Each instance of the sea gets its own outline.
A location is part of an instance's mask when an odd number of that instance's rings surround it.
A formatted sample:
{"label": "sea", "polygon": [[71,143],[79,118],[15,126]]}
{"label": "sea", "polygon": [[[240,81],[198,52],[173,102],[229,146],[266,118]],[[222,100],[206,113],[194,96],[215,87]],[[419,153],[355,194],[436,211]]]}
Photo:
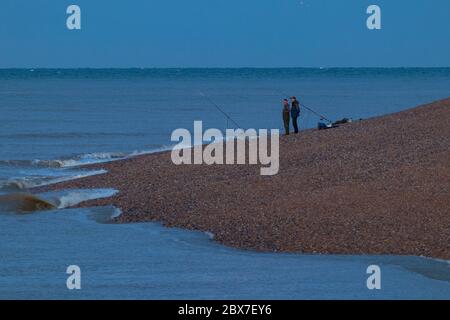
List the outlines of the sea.
{"label": "sea", "polygon": [[[213,235],[177,229],[169,229],[155,223],[120,225],[108,223],[110,217],[120,214],[120,208],[111,207],[75,209],[69,207],[88,199],[110,196],[121,190],[104,189],[88,190],[68,190],[36,195],[55,205],[53,209],[24,214],[13,206],[3,204],[1,199],[12,195],[29,193],[30,188],[93,175],[105,174],[106,170],[89,170],[85,164],[106,162],[169,149],[176,143],[170,139],[173,130],[183,128],[193,131],[193,121],[202,120],[204,128],[282,129],[281,100],[295,95],[306,108],[301,108],[300,129],[315,128],[321,119],[317,114],[333,121],[345,118],[357,120],[393,113],[450,96],[450,68],[369,68],[193,69],[0,69],[0,299],[316,299],[450,299],[450,262],[426,257],[313,255],[299,254],[264,253],[226,248],[214,242]],[[82,286],[80,290],[68,290],[66,267],[76,264],[82,271]],[[382,272],[382,289],[370,290],[367,285],[369,265],[380,265]]]}

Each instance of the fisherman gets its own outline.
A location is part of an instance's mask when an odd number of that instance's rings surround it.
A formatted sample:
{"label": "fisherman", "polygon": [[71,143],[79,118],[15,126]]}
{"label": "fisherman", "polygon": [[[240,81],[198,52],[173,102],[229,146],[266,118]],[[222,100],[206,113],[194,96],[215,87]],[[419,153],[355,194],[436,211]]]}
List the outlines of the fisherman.
{"label": "fisherman", "polygon": [[291,98],[291,109],[290,114],[291,116],[294,129],[294,132],[297,134],[299,132],[298,125],[298,119],[300,112],[300,106],[299,102],[295,96],[294,96],[292,97]]}
{"label": "fisherman", "polygon": [[283,102],[283,109],[282,113],[284,125],[286,135],[289,135],[290,119],[290,105],[288,99],[284,99]]}

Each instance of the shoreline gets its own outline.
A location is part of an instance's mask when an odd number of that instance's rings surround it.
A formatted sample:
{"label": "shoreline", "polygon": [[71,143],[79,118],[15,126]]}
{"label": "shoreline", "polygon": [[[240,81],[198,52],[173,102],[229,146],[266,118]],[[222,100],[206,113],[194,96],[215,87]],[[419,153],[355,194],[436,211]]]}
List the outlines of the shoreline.
{"label": "shoreline", "polygon": [[168,227],[176,227],[213,233],[215,241],[228,246],[259,251],[274,252],[336,254],[387,254],[423,256],[450,260],[449,201],[450,187],[449,149],[450,133],[450,98],[443,100],[392,114],[355,122],[325,131],[306,130],[294,135],[280,137],[280,170],[277,176],[259,176],[260,165],[187,165],[175,166],[171,161],[169,151],[140,155],[121,160],[83,166],[108,170],[105,174],[68,181],[31,190],[86,189],[113,188],[120,191],[114,197],[83,202],[81,206],[115,205],[123,212],[115,221],[121,223],[157,221]]}

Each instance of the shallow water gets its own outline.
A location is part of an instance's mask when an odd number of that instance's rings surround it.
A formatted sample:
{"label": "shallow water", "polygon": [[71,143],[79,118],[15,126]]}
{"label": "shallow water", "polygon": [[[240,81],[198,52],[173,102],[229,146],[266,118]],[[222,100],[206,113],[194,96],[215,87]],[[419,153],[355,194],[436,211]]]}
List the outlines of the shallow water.
{"label": "shallow water", "polygon": [[[83,299],[87,298],[106,299],[338,299],[450,299],[450,272],[448,263],[416,257],[306,255],[258,253],[223,247],[210,240],[206,234],[166,228],[154,223],[118,225],[95,222],[112,213],[113,207],[91,209],[63,210],[23,216],[8,214],[0,214],[0,241],[1,245],[0,282],[0,298],[5,299]],[[381,267],[381,290],[368,290],[366,286],[366,268],[374,263]],[[78,265],[81,269],[81,290],[70,291],[66,287],[66,268],[70,265]]]}

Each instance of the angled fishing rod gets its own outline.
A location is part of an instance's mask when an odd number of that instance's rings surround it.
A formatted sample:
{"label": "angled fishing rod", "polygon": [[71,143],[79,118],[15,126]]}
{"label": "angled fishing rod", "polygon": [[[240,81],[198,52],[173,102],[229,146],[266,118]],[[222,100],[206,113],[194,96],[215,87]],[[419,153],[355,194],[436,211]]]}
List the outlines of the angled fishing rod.
{"label": "angled fishing rod", "polygon": [[233,123],[239,128],[242,128],[229,114],[224,111],[208,96],[201,91],[199,91],[200,95],[206,99],[209,102],[227,118],[227,120],[229,120]]}
{"label": "angled fishing rod", "polygon": [[314,114],[318,116],[322,119],[325,120],[330,123],[332,123],[334,122],[328,119],[324,116],[321,114],[320,114],[312,109],[301,103],[300,104],[300,105]]}

